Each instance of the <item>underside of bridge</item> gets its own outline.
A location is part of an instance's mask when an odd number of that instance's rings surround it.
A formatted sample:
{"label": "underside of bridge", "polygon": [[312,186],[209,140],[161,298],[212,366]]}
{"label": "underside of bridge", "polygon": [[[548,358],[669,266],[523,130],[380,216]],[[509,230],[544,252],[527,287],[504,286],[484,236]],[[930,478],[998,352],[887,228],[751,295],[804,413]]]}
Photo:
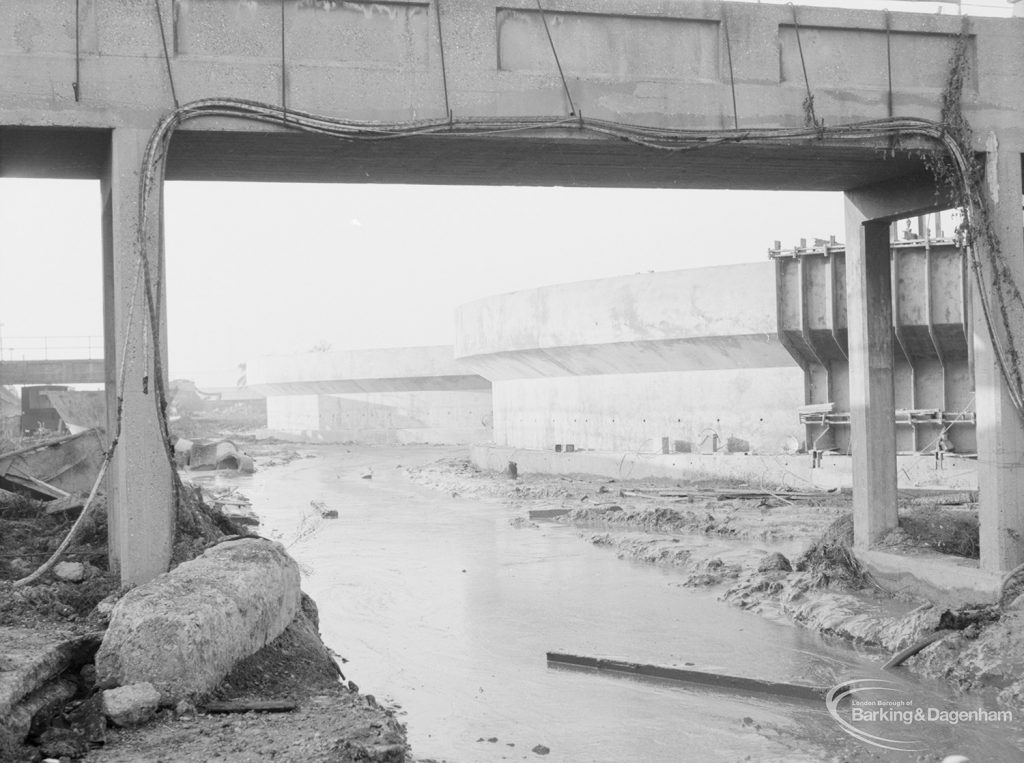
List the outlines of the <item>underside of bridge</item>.
{"label": "underside of bridge", "polygon": [[[727,142],[680,152],[663,152],[622,141],[572,135],[572,128],[554,134],[507,137],[424,136],[385,141],[342,141],[326,136],[276,129],[261,131],[183,129],[174,136],[166,166],[167,180],[430,184],[435,185],[534,186],[840,191],[891,181],[904,185],[935,188],[925,167],[922,148],[903,147],[895,151],[886,141],[853,145],[812,140],[795,143]],[[110,160],[110,130],[0,126],[0,176],[87,179],[101,179]]]}
{"label": "underside of bridge", "polygon": [[[1024,426],[1018,412],[1020,373],[1015,346],[1024,339],[1021,307],[1005,296],[1024,283],[1021,164],[1024,147],[1024,21],[975,21],[965,30],[956,18],[732,3],[565,0],[543,14],[524,0],[498,6],[473,0],[437,2],[348,2],[329,15],[307,2],[158,1],[110,0],[84,0],[77,16],[63,4],[0,0],[0,133],[0,177],[100,178],[103,213],[108,410],[123,411],[110,484],[112,559],[126,582],[141,582],[167,569],[173,530],[171,475],[150,380],[166,372],[166,346],[145,347],[166,320],[161,263],[160,167],[167,179],[844,191],[847,199],[846,273],[856,543],[866,550],[897,522],[889,222],[950,206],[951,197],[924,169],[950,132],[948,98],[957,96],[976,136],[963,150],[984,164],[985,229],[998,238],[999,278],[974,281],[974,306],[994,306],[972,321],[981,503],[981,567],[994,573],[1024,562]],[[230,109],[187,122],[171,138],[166,156],[147,157],[149,138],[177,104],[207,97],[265,103],[260,123],[235,117]],[[133,302],[143,255],[154,285],[145,310]],[[946,83],[951,63],[970,72],[954,94]],[[342,121],[297,119],[296,110],[344,116]],[[142,312],[159,324],[146,331]]]}

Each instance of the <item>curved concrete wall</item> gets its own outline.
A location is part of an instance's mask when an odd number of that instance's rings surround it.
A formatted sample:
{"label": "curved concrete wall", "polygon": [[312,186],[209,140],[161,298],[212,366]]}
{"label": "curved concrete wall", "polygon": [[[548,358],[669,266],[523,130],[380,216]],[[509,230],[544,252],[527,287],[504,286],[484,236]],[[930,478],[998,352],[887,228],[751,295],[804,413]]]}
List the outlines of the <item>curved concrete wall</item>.
{"label": "curved concrete wall", "polygon": [[455,357],[491,381],[518,378],[632,372],[653,372],[788,366],[793,362],[777,339],[774,273],[769,263],[652,273],[566,284],[494,296],[461,306],[457,312]]}
{"label": "curved concrete wall", "polygon": [[660,452],[663,438],[669,438],[671,448],[754,450],[771,453],[791,447],[803,437],[797,409],[804,401],[804,376],[778,340],[774,272],[771,262],[646,274],[560,285],[496,296],[463,305],[457,312],[456,358],[493,382],[495,444],[540,450],[571,443],[576,449]]}

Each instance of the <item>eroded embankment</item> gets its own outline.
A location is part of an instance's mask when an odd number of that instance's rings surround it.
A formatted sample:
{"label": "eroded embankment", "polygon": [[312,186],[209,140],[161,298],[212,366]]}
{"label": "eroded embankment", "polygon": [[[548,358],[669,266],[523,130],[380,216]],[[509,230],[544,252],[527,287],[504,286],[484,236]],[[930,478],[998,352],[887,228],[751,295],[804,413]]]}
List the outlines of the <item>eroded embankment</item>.
{"label": "eroded embankment", "polygon": [[[679,574],[676,586],[716,588],[721,600],[744,609],[792,622],[878,651],[879,662],[937,632],[945,635],[903,664],[921,675],[946,679],[960,689],[995,689],[1002,704],[1024,711],[1024,623],[1023,600],[1000,610],[992,607],[953,613],[926,601],[884,590],[859,566],[849,550],[853,543],[849,498],[839,494],[798,494],[780,489],[731,484],[717,485],[710,479],[695,483],[656,481],[628,482],[583,476],[510,475],[481,472],[464,460],[444,460],[409,472],[413,480],[454,495],[465,494],[498,497],[524,512],[512,524],[524,528],[536,527],[537,521],[557,521],[579,528],[582,539],[614,551],[620,559],[675,568]],[[976,519],[967,508],[927,505],[916,499],[901,508],[901,526],[886,542],[900,548],[925,547],[943,551],[942,543],[970,552]]]}
{"label": "eroded embankment", "polygon": [[[12,585],[60,542],[74,518],[48,513],[43,503],[8,494],[0,497],[0,538],[19,555],[0,567],[0,761],[38,760],[44,757],[123,763],[151,758],[153,750],[172,751],[175,760],[278,761],[339,760],[403,761],[407,755],[404,726],[386,709],[345,679],[336,661],[320,638],[316,605],[300,591],[298,567],[279,544],[245,536],[222,512],[205,504],[198,489],[181,488],[173,571],[129,592],[118,587],[117,578],[106,571],[105,512],[99,510],[65,556],[68,561],[21,588]],[[279,713],[263,712],[269,701]]]}

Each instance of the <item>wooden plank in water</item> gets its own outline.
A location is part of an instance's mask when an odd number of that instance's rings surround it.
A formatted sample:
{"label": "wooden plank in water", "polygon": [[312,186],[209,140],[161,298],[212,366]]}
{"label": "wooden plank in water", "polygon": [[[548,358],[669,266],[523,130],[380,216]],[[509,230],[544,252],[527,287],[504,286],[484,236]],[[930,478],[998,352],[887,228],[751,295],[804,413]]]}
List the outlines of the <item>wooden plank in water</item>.
{"label": "wooden plank in water", "polygon": [[215,714],[256,712],[273,713],[290,712],[297,708],[297,702],[290,700],[271,700],[239,699],[241,700],[215,701],[207,702],[202,708],[206,713]]}
{"label": "wooden plank in water", "polygon": [[556,665],[596,670],[669,680],[743,693],[756,693],[818,701],[824,698],[829,687],[822,687],[723,674],[695,669],[669,667],[551,652],[547,652],[547,661]]}
{"label": "wooden plank in water", "polygon": [[530,510],[528,513],[528,518],[532,520],[537,519],[549,519],[554,518],[568,514],[570,510],[563,508],[558,508],[554,509],[548,509]]}

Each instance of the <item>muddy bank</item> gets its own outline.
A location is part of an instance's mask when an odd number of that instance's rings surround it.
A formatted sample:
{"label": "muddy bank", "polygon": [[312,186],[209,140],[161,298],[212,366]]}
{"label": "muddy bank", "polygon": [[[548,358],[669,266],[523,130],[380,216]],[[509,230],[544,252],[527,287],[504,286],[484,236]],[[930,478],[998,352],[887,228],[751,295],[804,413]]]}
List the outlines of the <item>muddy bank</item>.
{"label": "muddy bank", "polygon": [[[721,600],[740,608],[840,638],[874,654],[879,663],[937,631],[947,634],[904,663],[904,668],[925,677],[944,679],[959,689],[997,692],[1000,703],[1024,712],[1024,613],[1016,610],[996,612],[977,621],[953,622],[945,609],[925,600],[886,590],[859,568],[846,550],[852,545],[849,496],[831,494],[795,497],[778,488],[706,481],[697,484],[666,480],[618,481],[582,476],[484,474],[465,461],[444,460],[409,472],[411,479],[453,495],[470,494],[498,497],[523,513],[511,522],[526,531],[544,521],[557,521],[577,528],[584,541],[610,550],[623,560],[674,569],[673,586],[712,589]],[[882,544],[905,552],[924,548],[969,557],[976,553],[976,517],[967,495],[960,499],[920,497],[901,501],[901,525]],[[736,499],[722,496],[738,489],[752,494]]]}
{"label": "muddy bank", "polygon": [[[175,760],[220,760],[241,763],[271,760],[299,763],[313,760],[360,761],[399,763],[407,759],[405,730],[392,711],[381,707],[372,695],[362,695],[356,685],[345,681],[341,670],[320,639],[318,614],[313,600],[304,595],[301,612],[281,636],[255,654],[240,661],[205,702],[179,704],[176,708],[163,710],[153,723],[135,729],[111,729],[105,746],[92,752],[86,759],[98,763],[133,763],[163,759],[157,750],[174,750]],[[295,707],[285,712],[212,712],[206,707],[233,705],[240,708],[273,700]]]}
{"label": "muddy bank", "polygon": [[[106,512],[99,504],[58,564],[32,584],[16,587],[14,581],[28,574],[50,555],[71,528],[78,511],[49,513],[45,503],[7,493],[0,498],[0,656],[25,652],[19,663],[0,658],[0,685],[12,685],[13,715],[25,716],[24,732],[13,727],[0,734],[0,761],[37,761],[46,756],[111,762],[220,759],[234,761],[281,760],[285,761],[334,760],[405,761],[406,757],[405,729],[390,710],[380,707],[375,699],[344,679],[338,662],[321,641],[315,604],[303,595],[301,610],[280,636],[249,657],[240,660],[214,690],[158,710],[152,719],[152,707],[137,717],[144,725],[120,727],[113,722],[93,661],[116,603],[126,594],[116,575],[107,571]],[[173,568],[245,532],[218,508],[207,505],[199,488],[180,484]],[[34,657],[24,634],[40,634],[40,650],[88,636],[91,649],[72,660],[42,662],[46,669],[32,668]],[[293,708],[283,713],[243,712],[247,706],[269,700],[286,700]],[[286,462],[302,456],[269,445],[261,457]],[[233,702],[238,713],[218,714],[204,712],[207,702]]]}

